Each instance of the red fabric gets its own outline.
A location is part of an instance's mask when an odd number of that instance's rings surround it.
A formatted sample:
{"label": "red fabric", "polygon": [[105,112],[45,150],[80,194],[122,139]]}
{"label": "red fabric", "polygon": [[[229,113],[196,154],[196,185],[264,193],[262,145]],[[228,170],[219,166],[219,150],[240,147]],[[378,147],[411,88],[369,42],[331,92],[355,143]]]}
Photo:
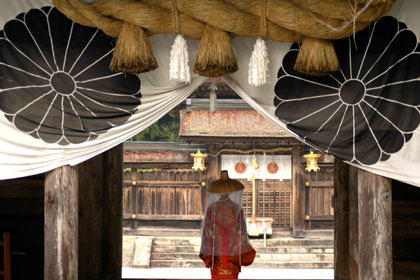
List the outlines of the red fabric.
{"label": "red fabric", "polygon": [[238,275],[232,276],[234,275],[222,275],[214,274],[211,279],[238,279]]}

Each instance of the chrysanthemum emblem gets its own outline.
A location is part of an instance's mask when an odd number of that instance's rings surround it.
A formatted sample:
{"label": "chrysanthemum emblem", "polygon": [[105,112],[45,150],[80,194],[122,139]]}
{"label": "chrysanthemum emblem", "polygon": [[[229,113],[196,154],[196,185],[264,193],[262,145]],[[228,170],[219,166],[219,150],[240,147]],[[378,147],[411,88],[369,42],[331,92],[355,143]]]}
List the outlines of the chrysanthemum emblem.
{"label": "chrysanthemum emblem", "polygon": [[383,17],[354,36],[333,42],[342,70],[324,77],[310,77],[294,71],[293,67],[299,47],[295,44],[283,59],[283,65],[279,70],[275,93],[274,104],[276,108],[275,115],[286,124],[288,128],[301,137],[305,142],[341,159],[360,164],[371,165],[388,159],[392,154],[397,152],[409,141],[420,122],[419,108],[420,104],[420,49],[415,34],[407,29],[406,25],[392,17]]}
{"label": "chrysanthemum emblem", "polygon": [[81,26],[68,19],[55,8],[47,7],[40,9],[33,9],[6,23],[0,35],[0,109],[9,121],[13,123],[18,129],[48,143],[57,143],[61,145],[76,144],[91,140],[112,128],[126,122],[140,104],[140,81],[138,76],[112,72],[108,69],[112,54],[114,42],[99,29]]}

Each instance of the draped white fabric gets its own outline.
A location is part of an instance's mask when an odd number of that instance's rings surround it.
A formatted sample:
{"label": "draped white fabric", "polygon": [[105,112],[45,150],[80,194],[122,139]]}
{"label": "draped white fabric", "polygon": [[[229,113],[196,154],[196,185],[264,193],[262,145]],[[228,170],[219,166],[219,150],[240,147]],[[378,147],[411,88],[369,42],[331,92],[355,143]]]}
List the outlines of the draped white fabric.
{"label": "draped white fabric", "polygon": [[[255,39],[245,38],[235,38],[233,42],[239,65],[239,72],[223,77],[228,85],[262,115],[309,145],[369,171],[415,185],[420,186],[420,142],[419,128],[420,101],[418,96],[420,75],[418,39],[420,35],[420,18],[417,14],[420,9],[420,1],[396,1],[387,18],[383,18],[353,38],[344,39],[334,42],[342,69],[339,73],[322,78],[308,78],[293,72],[290,61],[299,45],[266,41],[269,58],[270,76],[269,84],[258,87],[248,85],[248,65]],[[27,117],[19,119],[18,111],[12,112],[14,105],[0,107],[5,112],[0,115],[0,179],[16,178],[44,172],[66,164],[75,165],[107,150],[138,133],[156,121],[189,96],[206,78],[193,75],[190,84],[173,82],[169,78],[169,59],[171,46],[175,38],[174,33],[151,36],[152,47],[159,66],[157,70],[139,75],[141,98],[133,94],[127,102],[123,100],[121,106],[128,109],[114,108],[105,102],[94,106],[102,106],[98,113],[91,112],[86,103],[95,101],[85,96],[86,86],[79,86],[92,80],[87,79],[74,82],[78,90],[83,91],[77,99],[66,93],[61,93],[52,100],[48,112],[60,98],[62,109],[67,101],[73,118],[83,110],[94,115],[103,114],[101,121],[108,115],[101,109],[109,107],[128,114],[117,118],[116,122],[107,122],[108,127],[88,136],[82,141],[64,137],[65,113],[54,118],[61,117],[63,134],[60,141],[51,140],[55,137],[49,126],[28,129],[33,124]],[[20,13],[45,6],[51,6],[51,1],[14,1],[0,0],[0,26],[13,19]],[[32,12],[31,17],[17,20],[6,29],[0,43],[8,51],[18,49],[12,27],[28,26],[27,22],[47,13],[49,28],[54,26],[54,18],[60,18],[56,11]],[[7,88],[6,83],[19,83],[6,73],[14,67],[7,64],[11,55],[22,56],[22,52],[8,53],[2,47],[0,54],[1,81],[0,98],[3,103],[13,88]],[[47,68],[52,90],[63,90],[61,84],[54,83],[53,78],[61,75],[59,80],[83,76],[86,69],[71,77],[53,69],[50,74]],[[190,68],[195,60],[199,41],[187,39]],[[56,49],[52,56],[57,65],[60,55],[65,57],[71,46],[70,37],[62,55]],[[104,101],[110,96],[122,96],[123,92],[105,93]],[[38,89],[46,86],[40,83],[32,86]],[[46,53],[41,60],[50,61]],[[47,31],[54,37],[54,28]],[[35,79],[49,80],[41,75]],[[60,40],[53,38],[50,45]],[[20,61],[27,61],[27,57],[21,57]],[[49,136],[43,139],[45,130]],[[21,89],[29,86],[23,83]],[[86,102],[80,102],[82,95]],[[133,108],[135,102],[141,103]]]}
{"label": "draped white fabric", "polygon": [[[126,123],[115,127],[93,140],[79,144],[63,146],[56,144],[50,144],[35,138],[19,130],[1,114],[0,119],[0,179],[16,178],[45,172],[66,164],[74,165],[93,157],[115,146],[140,132],[155,122],[188,97],[206,78],[194,75],[190,84],[178,83],[169,80],[169,59],[171,46],[175,38],[174,33],[150,37],[155,56],[160,67],[152,72],[140,74],[141,87],[140,91],[142,95],[141,100],[142,104],[138,107],[137,111]],[[32,8],[36,8],[51,5],[50,1],[10,1],[2,0],[0,9],[1,17],[0,22],[2,26],[21,12],[25,12]],[[186,39],[189,47],[189,61],[194,61],[199,41]]]}

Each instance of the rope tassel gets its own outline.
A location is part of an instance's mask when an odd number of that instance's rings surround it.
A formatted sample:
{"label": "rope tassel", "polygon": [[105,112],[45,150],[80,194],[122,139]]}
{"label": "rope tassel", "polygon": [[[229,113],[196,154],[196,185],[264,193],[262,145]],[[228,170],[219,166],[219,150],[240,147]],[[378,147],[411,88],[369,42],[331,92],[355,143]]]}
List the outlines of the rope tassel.
{"label": "rope tassel", "polygon": [[248,81],[250,85],[256,86],[260,86],[268,83],[270,74],[268,65],[269,63],[268,55],[266,45],[264,40],[257,38],[250,60],[249,65]]}
{"label": "rope tassel", "polygon": [[170,79],[175,81],[189,83],[191,82],[190,72],[188,62],[188,50],[187,46],[186,41],[182,35],[178,34],[172,46],[170,60],[170,67],[169,71]]}

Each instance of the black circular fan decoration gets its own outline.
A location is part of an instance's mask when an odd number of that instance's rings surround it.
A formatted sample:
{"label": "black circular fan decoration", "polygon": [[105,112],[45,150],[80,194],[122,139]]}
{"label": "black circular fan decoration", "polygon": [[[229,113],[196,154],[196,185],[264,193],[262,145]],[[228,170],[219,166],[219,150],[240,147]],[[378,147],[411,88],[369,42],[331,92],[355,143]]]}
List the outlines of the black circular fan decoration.
{"label": "black circular fan decoration", "polygon": [[113,53],[113,40],[98,29],[82,26],[68,19],[55,8],[46,7],[41,9],[33,9],[6,23],[0,35],[0,108],[8,120],[21,130],[48,143],[57,143],[61,145],[76,144],[91,140],[113,127],[125,123],[141,103],[140,79],[135,75],[111,72],[108,67]]}
{"label": "black circular fan decoration", "polygon": [[394,153],[398,152],[411,138],[413,132],[420,123],[419,107],[420,103],[420,49],[415,34],[407,28],[405,24],[389,16],[380,19],[351,37],[335,41],[334,44],[340,64],[341,70],[327,76],[319,77],[307,76],[292,70],[298,51],[298,45],[294,44],[283,60],[283,64],[278,73],[278,79],[275,88],[274,104],[276,108],[275,115],[286,124],[288,128],[304,139],[307,143],[316,147],[341,159],[361,164],[370,165],[387,159]]}

